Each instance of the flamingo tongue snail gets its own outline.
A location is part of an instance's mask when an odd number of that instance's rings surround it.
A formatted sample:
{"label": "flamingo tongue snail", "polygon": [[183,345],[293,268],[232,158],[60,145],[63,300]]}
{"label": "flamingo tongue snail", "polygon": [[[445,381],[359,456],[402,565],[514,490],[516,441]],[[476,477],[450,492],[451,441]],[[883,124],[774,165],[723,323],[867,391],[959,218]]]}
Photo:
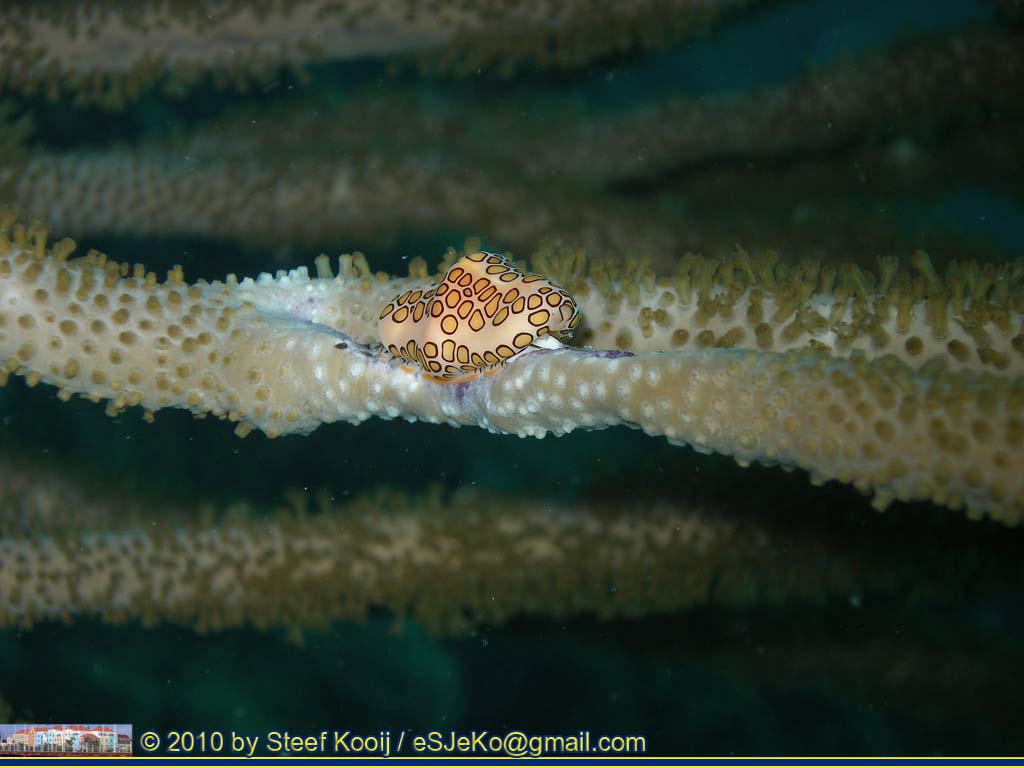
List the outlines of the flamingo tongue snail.
{"label": "flamingo tongue snail", "polygon": [[405,292],[390,301],[380,314],[379,331],[381,342],[391,354],[419,366],[432,378],[440,382],[453,383],[496,369],[531,346],[555,346],[569,338],[579,322],[580,313],[576,303],[565,291],[540,275],[521,271],[507,257],[487,252],[475,252],[465,256],[453,265],[438,283]]}

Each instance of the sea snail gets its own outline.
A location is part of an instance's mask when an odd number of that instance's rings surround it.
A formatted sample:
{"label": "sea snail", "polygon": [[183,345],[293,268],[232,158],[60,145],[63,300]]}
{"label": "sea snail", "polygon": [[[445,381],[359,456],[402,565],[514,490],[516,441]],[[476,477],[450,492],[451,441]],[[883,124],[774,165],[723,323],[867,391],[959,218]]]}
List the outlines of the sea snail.
{"label": "sea snail", "polygon": [[405,292],[388,303],[380,314],[379,332],[382,345],[393,355],[418,366],[439,382],[462,381],[503,365],[510,359],[532,346],[560,346],[559,342],[567,340],[580,321],[577,304],[565,291],[539,275],[520,271],[508,258],[488,252],[476,252],[464,256],[452,266],[438,283]]}

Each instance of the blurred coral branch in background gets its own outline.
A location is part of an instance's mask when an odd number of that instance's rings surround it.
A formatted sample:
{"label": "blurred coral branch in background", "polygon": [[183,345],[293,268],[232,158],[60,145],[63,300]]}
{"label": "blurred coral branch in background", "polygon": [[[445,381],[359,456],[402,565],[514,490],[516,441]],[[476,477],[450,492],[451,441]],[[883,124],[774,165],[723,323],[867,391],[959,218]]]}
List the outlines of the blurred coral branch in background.
{"label": "blurred coral branch in background", "polygon": [[541,0],[509,4],[498,0],[475,0],[463,3],[436,3],[419,0],[202,0],[191,2],[144,0],[128,4],[94,1],[44,0],[31,3],[12,3],[0,11],[0,85],[28,93],[40,91],[53,101],[69,95],[78,103],[95,103],[117,109],[153,85],[178,95],[208,77],[218,86],[243,89],[273,77],[282,66],[299,70],[312,62],[395,55],[414,51],[431,53],[427,61],[446,70],[470,72],[493,65],[508,73],[525,60],[543,67],[578,68],[600,57],[669,44],[706,27],[712,20],[753,0],[638,0],[631,3]]}
{"label": "blurred coral branch in background", "polygon": [[386,489],[339,505],[325,493],[288,492],[288,505],[270,511],[241,501],[224,510],[205,503],[195,508],[86,481],[45,462],[4,457],[0,461],[6,534],[0,541],[0,625],[29,626],[34,622],[98,616],[111,623],[171,621],[205,631],[242,626],[320,628],[338,620],[362,619],[377,608],[418,622],[435,632],[451,635],[525,616],[625,618],[666,613],[698,605],[759,606],[816,605],[853,595],[927,600],[1013,583],[1013,548],[974,543],[948,554],[910,553],[876,531],[833,517],[808,518],[755,515],[736,500],[687,498],[637,503],[545,503],[542,498],[489,496],[467,489],[450,497],[437,489],[413,496]]}

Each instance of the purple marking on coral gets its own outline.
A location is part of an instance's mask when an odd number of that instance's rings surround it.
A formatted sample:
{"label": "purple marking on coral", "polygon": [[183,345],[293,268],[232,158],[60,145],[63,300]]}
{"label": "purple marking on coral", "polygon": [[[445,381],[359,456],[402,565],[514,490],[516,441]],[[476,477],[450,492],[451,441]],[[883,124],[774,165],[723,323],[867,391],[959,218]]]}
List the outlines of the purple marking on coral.
{"label": "purple marking on coral", "polygon": [[471,382],[461,382],[454,385],[454,393],[456,400],[460,407],[464,407],[465,401]]}
{"label": "purple marking on coral", "polygon": [[629,351],[619,350],[598,350],[590,353],[591,355],[605,359],[616,359],[635,356],[635,353]]}
{"label": "purple marking on coral", "polygon": [[297,304],[293,305],[289,308],[289,313],[307,322],[311,322],[317,303],[315,297],[306,297]]}

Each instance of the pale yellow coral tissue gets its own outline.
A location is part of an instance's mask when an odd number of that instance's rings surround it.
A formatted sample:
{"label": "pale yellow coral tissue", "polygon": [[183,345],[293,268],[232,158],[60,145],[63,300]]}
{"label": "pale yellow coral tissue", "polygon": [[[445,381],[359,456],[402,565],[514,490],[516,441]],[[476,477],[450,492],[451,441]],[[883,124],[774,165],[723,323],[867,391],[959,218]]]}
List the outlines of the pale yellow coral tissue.
{"label": "pale yellow coral tissue", "polygon": [[833,479],[854,484],[883,508],[893,499],[930,501],[1014,524],[1024,510],[1024,394],[1020,264],[989,268],[969,267],[941,279],[922,253],[914,257],[917,275],[904,275],[888,262],[877,279],[851,267],[838,274],[808,265],[792,270],[739,252],[728,265],[687,257],[672,277],[657,278],[638,267],[539,256],[533,265],[575,294],[584,319],[581,341],[595,348],[529,349],[489,376],[457,384],[435,383],[409,364],[371,346],[380,309],[399,292],[428,281],[423,262],[414,263],[409,279],[370,273],[362,256],[342,256],[335,276],[326,257],[317,258],[315,279],[303,268],[252,279],[186,283],[176,267],[162,283],[140,265],[117,264],[94,252],[70,262],[70,240],[47,247],[45,229],[18,224],[8,215],[0,228],[0,355],[5,371],[56,386],[64,400],[75,393],[109,402],[107,411],[177,407],[238,422],[241,436],[255,427],[270,435],[308,432],[325,422],[359,423],[372,416],[482,427],[493,432],[535,437],[624,424],[706,452],[725,452],[744,465],[753,461],[805,468],[815,483]]}

